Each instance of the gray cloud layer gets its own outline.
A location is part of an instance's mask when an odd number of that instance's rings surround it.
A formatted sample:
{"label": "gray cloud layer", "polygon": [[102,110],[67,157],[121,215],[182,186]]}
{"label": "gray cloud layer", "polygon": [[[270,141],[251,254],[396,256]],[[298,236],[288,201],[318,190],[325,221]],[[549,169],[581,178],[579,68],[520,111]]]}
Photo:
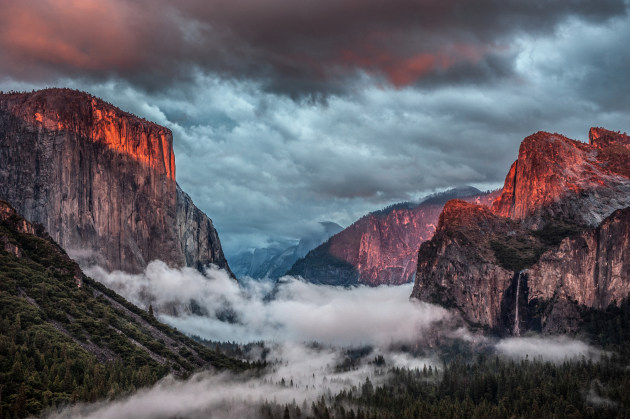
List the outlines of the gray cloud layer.
{"label": "gray cloud layer", "polygon": [[39,0],[25,3],[2,0],[3,13],[0,19],[0,54],[8,58],[0,62],[0,72],[14,77],[38,80],[60,75],[83,76],[94,79],[118,76],[144,88],[159,89],[176,81],[186,81],[195,69],[241,78],[258,80],[276,91],[297,92],[346,91],[344,81],[359,71],[383,77],[395,85],[492,79],[510,74],[514,54],[509,50],[514,37],[521,34],[546,35],[554,32],[558,25],[572,18],[587,22],[600,23],[625,13],[624,0],[519,1],[416,0],[320,0],[316,1],[254,0],[188,0],[175,3],[164,0],[113,0],[108,2],[60,0]]}
{"label": "gray cloud layer", "polygon": [[[585,140],[588,127],[595,125],[623,131],[629,130],[630,92],[627,3],[615,1],[520,2],[468,2],[354,1],[284,2],[228,1],[163,3],[84,1],[70,9],[70,0],[16,3],[0,0],[3,10],[0,22],[0,89],[31,89],[55,83],[87,90],[119,106],[174,130],[178,182],[214,220],[229,256],[247,247],[259,247],[300,237],[314,223],[328,219],[346,226],[366,212],[403,200],[412,200],[434,190],[465,183],[485,187],[500,186],[523,137],[541,129]],[[303,63],[299,52],[310,54],[311,62]]]}

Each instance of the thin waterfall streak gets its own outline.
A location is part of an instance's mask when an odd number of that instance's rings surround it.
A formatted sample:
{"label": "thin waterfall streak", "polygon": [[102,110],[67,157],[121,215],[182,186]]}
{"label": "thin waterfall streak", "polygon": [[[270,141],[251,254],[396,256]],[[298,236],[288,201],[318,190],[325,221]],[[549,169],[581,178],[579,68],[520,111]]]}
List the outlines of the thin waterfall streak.
{"label": "thin waterfall streak", "polygon": [[519,299],[520,285],[521,275],[523,275],[519,272],[517,280],[516,298],[515,301],[515,322],[513,331],[513,335],[516,336],[520,336],[519,317]]}

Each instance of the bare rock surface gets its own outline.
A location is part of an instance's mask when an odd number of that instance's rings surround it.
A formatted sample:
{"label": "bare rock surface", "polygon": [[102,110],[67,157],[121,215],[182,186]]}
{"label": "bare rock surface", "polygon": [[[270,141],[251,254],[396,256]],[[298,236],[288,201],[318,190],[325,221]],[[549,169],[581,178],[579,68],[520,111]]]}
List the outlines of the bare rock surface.
{"label": "bare rock surface", "polygon": [[459,201],[445,204],[435,236],[420,247],[417,272],[412,297],[458,309],[469,323],[491,328],[503,333],[519,333],[530,328],[552,333],[563,333],[577,330],[580,308],[606,309],[611,304],[620,304],[630,293],[630,154],[630,139],[627,135],[599,128],[591,128],[588,144],[572,140],[560,135],[540,132],[526,138],[521,144],[517,161],[510,168],[502,192],[489,209]]}
{"label": "bare rock surface", "polygon": [[337,285],[362,284],[373,286],[384,285],[396,285],[413,281],[417,265],[418,247],[433,236],[444,204],[449,198],[459,198],[482,205],[490,205],[499,192],[484,193],[474,188],[468,187],[453,189],[425,200],[419,204],[403,203],[366,215],[309,253],[304,259],[298,260],[288,274],[299,275],[312,282]]}
{"label": "bare rock surface", "polygon": [[74,258],[83,264],[98,264],[110,270],[121,270],[134,273],[140,272],[151,260],[160,259],[173,266],[203,266],[211,262],[229,270],[211,220],[196,208],[188,196],[179,191],[175,181],[175,161],[170,130],[125,112],[88,94],[68,89],[47,89],[31,93],[12,93],[0,95],[0,198],[8,201],[28,220],[42,224],[52,237]]}

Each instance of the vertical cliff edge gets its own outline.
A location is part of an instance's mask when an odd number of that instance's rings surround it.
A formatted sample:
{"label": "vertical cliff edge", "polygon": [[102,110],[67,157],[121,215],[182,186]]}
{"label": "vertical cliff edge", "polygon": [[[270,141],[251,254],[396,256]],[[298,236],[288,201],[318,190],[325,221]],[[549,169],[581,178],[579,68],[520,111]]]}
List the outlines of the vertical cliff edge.
{"label": "vertical cliff edge", "polygon": [[515,335],[530,329],[551,333],[562,333],[576,331],[585,310],[605,310],[611,305],[617,305],[630,296],[630,184],[630,136],[599,128],[591,128],[588,144],[572,140],[560,135],[540,132],[526,138],[521,144],[517,161],[512,165],[506,178],[502,194],[494,201],[490,209],[457,201],[446,203],[435,236],[420,246],[417,272],[412,297],[454,308],[470,323]]}
{"label": "vertical cliff edge", "polygon": [[88,94],[68,89],[46,89],[30,93],[12,93],[0,95],[0,198],[9,202],[30,221],[40,223],[71,256],[82,264],[98,264],[108,269],[139,273],[151,260],[160,259],[172,266],[192,266],[198,268],[213,263],[230,271],[217,234],[210,219],[194,206],[190,198],[179,189],[175,181],[175,162],[171,130],[132,115]]}

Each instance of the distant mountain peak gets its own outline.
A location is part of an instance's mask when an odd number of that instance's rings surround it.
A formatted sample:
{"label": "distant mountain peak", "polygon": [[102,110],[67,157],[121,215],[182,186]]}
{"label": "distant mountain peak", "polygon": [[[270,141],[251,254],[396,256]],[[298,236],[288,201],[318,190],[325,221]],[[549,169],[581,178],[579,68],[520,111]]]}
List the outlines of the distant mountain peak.
{"label": "distant mountain peak", "polygon": [[298,259],[302,258],[311,250],[327,240],[329,238],[343,229],[340,225],[331,221],[322,221],[310,226],[310,232],[301,237],[297,244],[282,246],[278,244],[264,248],[259,248],[240,253],[233,258],[231,264],[234,271],[237,277],[241,277],[248,276],[257,279],[278,279],[288,271]]}
{"label": "distant mountain peak", "polygon": [[310,252],[302,259],[298,260],[288,273],[290,275],[299,275],[312,282],[339,285],[346,285],[359,283],[374,286],[385,284],[401,284],[412,280],[416,268],[418,248],[422,242],[431,238],[435,230],[444,203],[454,198],[464,199],[480,204],[490,205],[498,193],[482,193],[471,187],[460,187],[432,195],[419,204],[407,202],[398,203],[366,215]]}

